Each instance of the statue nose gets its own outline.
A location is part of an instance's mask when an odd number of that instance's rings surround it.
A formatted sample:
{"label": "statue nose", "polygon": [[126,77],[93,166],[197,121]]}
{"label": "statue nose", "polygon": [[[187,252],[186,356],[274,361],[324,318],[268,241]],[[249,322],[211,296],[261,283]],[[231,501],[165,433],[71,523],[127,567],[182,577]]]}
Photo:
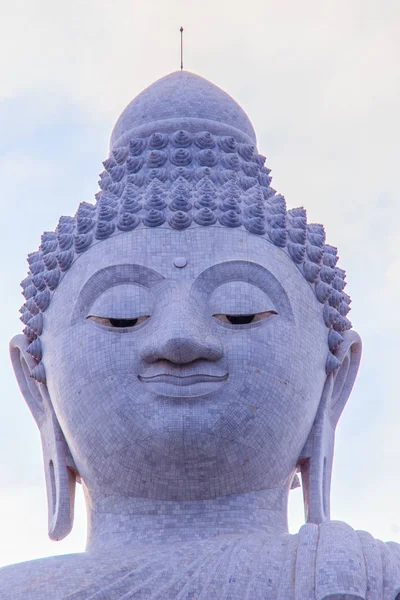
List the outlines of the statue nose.
{"label": "statue nose", "polygon": [[222,344],[213,336],[206,332],[196,331],[181,328],[180,332],[175,329],[173,332],[168,332],[168,329],[155,335],[143,349],[141,353],[142,359],[151,363],[161,360],[167,360],[176,364],[186,364],[201,359],[209,361],[216,361],[222,357],[223,353]]}

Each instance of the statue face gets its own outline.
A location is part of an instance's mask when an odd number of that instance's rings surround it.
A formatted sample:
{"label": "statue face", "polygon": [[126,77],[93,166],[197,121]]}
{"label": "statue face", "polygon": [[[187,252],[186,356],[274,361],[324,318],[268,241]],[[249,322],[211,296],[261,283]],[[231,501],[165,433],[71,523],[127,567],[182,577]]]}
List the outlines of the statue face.
{"label": "statue face", "polygon": [[328,331],[323,322],[321,305],[295,265],[282,251],[261,238],[240,230],[201,227],[183,231],[162,228],[137,230],[101,241],[80,256],[61,282],[45,315],[45,327],[42,339],[49,392],[57,416],[86,487],[103,492],[164,499],[200,499],[284,485],[290,481],[295,465],[312,425],[324,383]]}

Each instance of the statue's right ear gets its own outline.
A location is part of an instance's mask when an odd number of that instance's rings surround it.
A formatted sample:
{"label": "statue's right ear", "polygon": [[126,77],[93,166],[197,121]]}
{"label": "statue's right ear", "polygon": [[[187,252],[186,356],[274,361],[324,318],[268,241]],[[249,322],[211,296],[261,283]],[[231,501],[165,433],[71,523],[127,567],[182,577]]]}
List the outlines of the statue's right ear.
{"label": "statue's right ear", "polygon": [[302,477],[305,512],[307,522],[319,524],[330,518],[330,494],[335,435],[336,426],[349,397],[356,378],[360,362],[362,345],[360,337],[355,330],[342,332],[342,341],[335,353],[338,365],[334,372],[329,372],[326,379],[315,420],[305,445],[299,458],[299,464]]}
{"label": "statue's right ear", "polygon": [[22,394],[39,428],[42,442],[48,505],[48,515],[49,537],[53,540],[63,539],[71,531],[73,523],[75,488],[77,470],[71,454],[53,408],[46,383],[39,382],[32,377],[33,370],[37,367],[37,363],[27,350],[29,343],[25,335],[19,334],[10,341],[10,353],[15,375]]}
{"label": "statue's right ear", "polygon": [[38,383],[32,376],[32,372],[37,365],[36,361],[27,351],[29,342],[25,335],[20,334],[13,337],[10,343],[10,352],[11,360],[15,375],[21,392],[40,430],[45,420],[45,412],[48,407],[49,401],[49,397],[46,384]]}

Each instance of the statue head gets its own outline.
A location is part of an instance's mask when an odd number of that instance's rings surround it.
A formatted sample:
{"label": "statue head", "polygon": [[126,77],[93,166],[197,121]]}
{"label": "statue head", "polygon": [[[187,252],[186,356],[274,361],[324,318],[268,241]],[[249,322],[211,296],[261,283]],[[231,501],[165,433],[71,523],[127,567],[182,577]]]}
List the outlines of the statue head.
{"label": "statue head", "polygon": [[82,480],[89,495],[99,493],[165,500],[201,500],[271,488],[290,489],[298,469],[302,475],[307,521],[320,522],[329,517],[329,495],[335,428],[356,377],[362,344],[347,318],[351,298],[344,292],[345,272],[337,266],[337,249],[327,244],[322,225],[308,224],[304,208],[287,210],[284,198],[270,187],[270,173],[257,151],[254,131],[246,115],[231,97],[204,79],[186,72],[177,72],[157,81],[128,105],[112,132],[110,156],[105,161],[95,205],[83,201],[74,217],[61,217],[55,232],[44,232],[38,251],[28,255],[29,274],[22,284],[25,302],[21,310],[24,332],[11,341],[11,355],[19,385],[41,431],[49,502],[49,529],[52,539],[64,538],[72,526],[74,483]]}

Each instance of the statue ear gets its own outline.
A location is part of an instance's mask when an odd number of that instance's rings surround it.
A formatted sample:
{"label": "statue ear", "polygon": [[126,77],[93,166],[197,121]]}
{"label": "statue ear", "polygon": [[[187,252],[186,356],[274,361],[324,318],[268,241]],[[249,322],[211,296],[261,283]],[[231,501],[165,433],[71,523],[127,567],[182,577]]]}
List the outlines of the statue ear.
{"label": "statue ear", "polygon": [[360,362],[362,345],[359,335],[353,331],[346,331],[343,335],[343,341],[335,353],[340,365],[337,370],[327,375],[319,406],[315,420],[307,441],[299,458],[299,465],[302,477],[303,492],[306,522],[318,524],[330,518],[330,493],[335,434],[337,423],[349,397],[356,378]]}
{"label": "statue ear", "polygon": [[54,411],[46,384],[35,381],[32,377],[32,371],[37,366],[37,362],[27,351],[29,342],[23,334],[14,337],[10,343],[10,354],[15,375],[22,394],[39,428],[42,444],[48,504],[48,519],[49,537],[53,540],[61,540],[69,534],[73,524],[75,488],[77,470]]}

